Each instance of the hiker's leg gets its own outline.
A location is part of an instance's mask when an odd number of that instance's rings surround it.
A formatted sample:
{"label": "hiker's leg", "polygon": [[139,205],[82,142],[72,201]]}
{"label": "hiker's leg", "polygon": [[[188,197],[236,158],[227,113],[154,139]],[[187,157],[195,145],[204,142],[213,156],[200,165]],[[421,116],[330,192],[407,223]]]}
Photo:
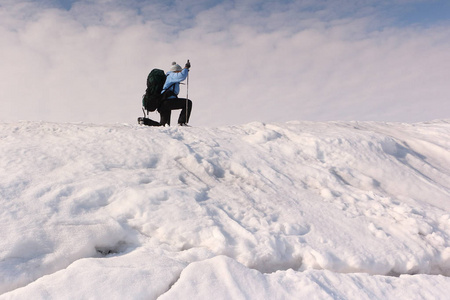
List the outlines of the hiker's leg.
{"label": "hiker's leg", "polygon": [[165,126],[163,125],[167,124],[170,126],[171,113],[171,109],[170,105],[169,100],[168,100],[163,101],[163,102],[158,110],[160,114],[160,122],[161,126]]}
{"label": "hiker's leg", "polygon": [[[180,109],[182,110],[179,117],[178,122],[179,123],[186,123],[189,119],[191,112],[192,106],[192,102],[193,101],[182,98],[178,98],[174,99],[168,99],[164,101],[161,105],[159,109],[161,116],[161,125],[169,124],[170,126],[170,120],[171,110]],[[188,102],[187,119],[186,118],[186,101],[189,101]]]}
{"label": "hiker's leg", "polygon": [[[178,120],[178,124],[188,123],[189,121],[190,116],[192,108],[192,101],[184,98],[180,98],[177,100],[181,100],[180,102],[182,106],[181,108],[182,110],[179,116]],[[186,111],[186,107],[187,106],[187,114]],[[187,105],[186,105],[186,101],[187,101]]]}
{"label": "hiker's leg", "polygon": [[163,126],[167,124],[170,126],[171,112],[171,110],[166,110],[164,111],[160,111],[160,122],[161,126]]}

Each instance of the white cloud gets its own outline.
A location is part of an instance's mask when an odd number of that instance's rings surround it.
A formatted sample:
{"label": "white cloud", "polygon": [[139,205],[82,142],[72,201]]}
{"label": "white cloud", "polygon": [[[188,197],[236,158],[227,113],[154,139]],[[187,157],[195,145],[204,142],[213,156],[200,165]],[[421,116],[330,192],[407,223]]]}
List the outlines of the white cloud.
{"label": "white cloud", "polygon": [[190,76],[189,95],[194,101],[192,124],[211,125],[243,123],[253,121],[284,121],[296,119],[321,120],[339,119],[352,120],[419,121],[437,118],[449,118],[449,106],[450,30],[449,26],[413,27],[394,28],[375,6],[364,9],[370,1],[339,1],[338,6],[327,1],[287,1],[258,5],[259,1],[225,2],[202,1],[193,6],[184,1],[168,6],[165,1],[133,2],[108,1],[77,1],[69,11],[40,5],[36,3],[3,1],[0,6],[1,82],[0,120],[39,119],[54,121],[133,122],[141,114],[140,101],[148,72],[155,67],[166,69],[174,59],[182,65],[188,57],[193,65]]}

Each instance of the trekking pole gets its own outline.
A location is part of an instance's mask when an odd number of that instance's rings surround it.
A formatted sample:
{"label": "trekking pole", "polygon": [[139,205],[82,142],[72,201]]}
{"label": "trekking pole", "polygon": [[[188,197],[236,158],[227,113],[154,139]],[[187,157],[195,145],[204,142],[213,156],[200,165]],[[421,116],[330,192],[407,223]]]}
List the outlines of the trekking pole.
{"label": "trekking pole", "polygon": [[[186,104],[186,125],[188,122],[188,104],[189,100],[188,96],[189,82],[189,71],[188,69],[187,82],[186,84],[187,86]],[[189,60],[188,61],[189,63]]]}

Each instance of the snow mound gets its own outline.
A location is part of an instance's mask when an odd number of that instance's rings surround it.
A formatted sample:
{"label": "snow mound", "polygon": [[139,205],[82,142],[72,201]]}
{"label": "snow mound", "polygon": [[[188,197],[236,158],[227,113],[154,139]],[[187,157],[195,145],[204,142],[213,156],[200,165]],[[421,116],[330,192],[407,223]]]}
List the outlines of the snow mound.
{"label": "snow mound", "polygon": [[[446,296],[445,287],[450,285],[450,125],[447,120],[413,124],[362,122],[297,122],[265,124],[259,123],[217,128],[156,128],[126,125],[62,124],[30,122],[0,124],[0,231],[0,298],[87,298],[115,298],[152,299],[209,298],[230,299],[296,297],[300,296],[378,298]],[[421,290],[409,288],[414,284],[421,284]]]}

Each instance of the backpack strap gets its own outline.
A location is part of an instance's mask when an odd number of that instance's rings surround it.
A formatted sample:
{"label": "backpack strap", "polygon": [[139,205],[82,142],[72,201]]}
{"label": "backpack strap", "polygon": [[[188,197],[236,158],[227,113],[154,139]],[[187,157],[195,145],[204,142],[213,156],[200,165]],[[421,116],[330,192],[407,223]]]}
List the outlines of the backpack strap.
{"label": "backpack strap", "polygon": [[162,92],[163,96],[163,98],[164,100],[171,96],[175,96],[177,99],[178,97],[175,93],[175,86],[176,82],[175,82]]}
{"label": "backpack strap", "polygon": [[175,92],[175,86],[176,82],[174,82],[174,83],[170,85],[167,89],[163,89],[162,93],[163,93],[171,89],[172,87],[172,91]]}

